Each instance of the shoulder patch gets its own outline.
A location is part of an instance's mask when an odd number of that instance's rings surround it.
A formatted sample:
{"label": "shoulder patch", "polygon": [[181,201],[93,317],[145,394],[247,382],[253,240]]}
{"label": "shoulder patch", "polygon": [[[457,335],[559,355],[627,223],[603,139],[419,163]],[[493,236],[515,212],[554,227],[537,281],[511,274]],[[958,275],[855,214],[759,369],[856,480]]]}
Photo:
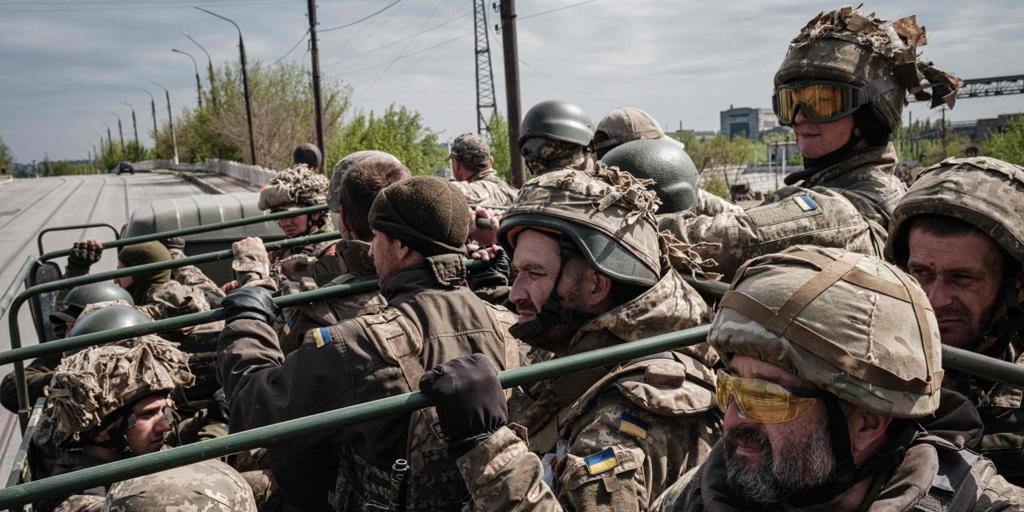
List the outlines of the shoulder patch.
{"label": "shoulder patch", "polygon": [[612,448],[608,448],[584,458],[589,475],[597,475],[613,469],[618,466],[618,461]]}
{"label": "shoulder patch", "polygon": [[294,318],[289,318],[284,325],[283,330],[286,336],[289,335],[294,327],[295,322]]}
{"label": "shoulder patch", "polygon": [[807,194],[797,194],[772,203],[755,207],[745,211],[753,222],[759,226],[768,226],[790,222],[823,213],[823,209]]}
{"label": "shoulder patch", "polygon": [[332,338],[328,327],[320,327],[312,331],[315,343],[317,348],[321,348],[331,343],[332,342]]}
{"label": "shoulder patch", "polygon": [[641,440],[646,439],[650,424],[628,413],[622,412],[618,420],[618,430],[635,438]]}

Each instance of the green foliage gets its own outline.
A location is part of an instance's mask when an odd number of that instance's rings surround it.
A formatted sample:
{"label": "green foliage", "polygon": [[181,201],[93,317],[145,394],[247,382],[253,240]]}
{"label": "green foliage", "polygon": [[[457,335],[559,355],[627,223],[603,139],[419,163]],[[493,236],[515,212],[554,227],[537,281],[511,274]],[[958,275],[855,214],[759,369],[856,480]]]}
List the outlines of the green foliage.
{"label": "green foliage", "polygon": [[1002,133],[994,134],[982,144],[980,154],[996,158],[1019,165],[1024,165],[1024,115],[1017,115],[1014,119],[1009,122],[1006,128]]}
{"label": "green foliage", "polygon": [[732,200],[730,191],[724,178],[720,175],[714,174],[716,175],[706,175],[702,181],[701,187],[708,192],[727,200]]}
{"label": "green foliage", "polygon": [[686,147],[686,151],[691,156],[699,172],[718,166],[741,165],[756,161],[759,148],[763,154],[763,146],[752,140],[741,136],[737,136],[730,138],[720,133],[712,138],[702,140],[698,138],[691,132],[684,132],[682,140]]}
{"label": "green foliage", "polygon": [[5,175],[10,175],[14,173],[14,165],[13,156],[10,150],[1,137],[0,138],[0,171]]}
{"label": "green foliage", "polygon": [[368,114],[360,111],[349,121],[343,125],[340,131],[340,141],[328,147],[328,162],[334,162],[353,152],[363,150],[376,150],[385,151],[394,155],[407,166],[414,175],[433,175],[447,166],[447,153],[443,145],[438,144],[438,134],[423,125],[422,118],[418,112],[392,104],[379,116],[372,111]]}
{"label": "green foliage", "polygon": [[509,149],[508,130],[509,130],[507,120],[496,110],[488,121],[488,128],[490,132],[490,146],[491,154],[494,159],[493,167],[498,173],[503,178],[507,181],[511,179],[510,170],[510,162],[511,158]]}

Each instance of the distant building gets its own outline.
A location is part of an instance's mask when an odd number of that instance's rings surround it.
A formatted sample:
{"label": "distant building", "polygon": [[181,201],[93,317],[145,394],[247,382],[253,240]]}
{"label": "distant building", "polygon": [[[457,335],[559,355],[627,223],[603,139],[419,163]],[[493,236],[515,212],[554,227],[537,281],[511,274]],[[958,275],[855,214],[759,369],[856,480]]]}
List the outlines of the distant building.
{"label": "distant building", "polygon": [[666,133],[666,135],[678,141],[682,141],[687,135],[692,134],[693,137],[701,141],[713,138],[718,134],[713,130],[703,130],[681,129],[676,131]]}
{"label": "distant building", "polygon": [[720,112],[720,125],[721,133],[731,138],[737,135],[753,139],[759,139],[762,133],[779,127],[778,120],[771,108],[750,108],[746,107],[734,108],[731,104],[729,109]]}
{"label": "distant building", "polygon": [[975,126],[974,140],[981,142],[995,133],[1001,133],[1006,130],[1009,123],[1015,118],[1023,114],[1001,114],[996,118],[978,119]]}

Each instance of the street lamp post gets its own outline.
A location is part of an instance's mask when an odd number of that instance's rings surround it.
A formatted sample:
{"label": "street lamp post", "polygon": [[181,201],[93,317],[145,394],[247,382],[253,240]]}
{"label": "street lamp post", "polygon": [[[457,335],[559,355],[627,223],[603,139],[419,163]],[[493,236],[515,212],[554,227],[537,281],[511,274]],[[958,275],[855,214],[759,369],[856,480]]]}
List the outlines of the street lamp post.
{"label": "street lamp post", "polygon": [[237,23],[230,19],[203,8],[196,6],[196,9],[229,22],[236,28],[239,36],[239,43],[241,68],[243,83],[243,90],[245,101],[251,156],[251,164],[257,165],[256,153],[253,130],[253,123],[250,92],[249,90],[244,42],[240,28]]}
{"label": "street lamp post", "polygon": [[136,115],[134,109],[134,108],[131,104],[124,102],[120,102],[129,107],[131,111],[132,118],[133,124],[133,131],[135,140],[136,148],[136,152],[140,146],[138,135],[136,119]]}
{"label": "street lamp post", "polygon": [[120,141],[121,153],[122,158],[124,158],[126,153],[125,144],[123,134],[122,123],[119,114],[111,112],[117,118],[118,122],[118,128]]}
{"label": "street lamp post", "polygon": [[103,123],[106,128],[107,132],[107,146],[111,152],[113,148],[111,133],[111,129],[109,125],[105,123]]}
{"label": "street lamp post", "polygon": [[188,57],[192,60],[194,67],[196,83],[197,91],[197,95],[198,107],[202,109],[202,93],[200,77],[197,64],[195,58],[190,54],[186,52],[176,49],[172,48],[171,51],[177,53],[184,55]]}
{"label": "street lamp post", "polygon": [[179,157],[175,131],[173,121],[169,90],[162,85],[154,81],[150,81],[165,91],[169,121],[169,126],[172,140],[173,154],[172,161],[175,165],[179,163]]}
{"label": "street lamp post", "polygon": [[156,115],[155,100],[154,96],[148,91],[144,89],[140,88],[143,92],[147,94],[151,99],[151,109],[153,125],[153,133],[154,149],[154,153],[157,153],[158,147],[158,128]]}
{"label": "street lamp post", "polygon": [[182,31],[183,34],[205,54],[208,60],[208,77],[211,95],[211,100],[215,110],[217,107],[217,100],[215,84],[215,78],[214,69],[212,65],[212,59],[208,51],[186,32]]}

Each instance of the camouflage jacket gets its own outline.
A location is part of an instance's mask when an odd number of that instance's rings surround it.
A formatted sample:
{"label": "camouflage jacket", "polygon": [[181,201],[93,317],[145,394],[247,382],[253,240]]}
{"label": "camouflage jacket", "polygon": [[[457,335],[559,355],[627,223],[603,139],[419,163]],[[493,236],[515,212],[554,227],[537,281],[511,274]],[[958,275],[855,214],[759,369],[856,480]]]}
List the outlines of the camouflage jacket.
{"label": "camouflage jacket", "polygon": [[[172,279],[184,285],[196,288],[202,291],[209,304],[212,308],[219,308],[222,301],[225,295],[218,285],[197,267],[193,265],[186,265],[172,270]],[[177,260],[186,257],[185,253],[180,249],[174,248],[169,250],[173,259]]]}
{"label": "camouflage jacket", "polygon": [[[299,255],[303,255],[318,258],[334,246],[335,241],[326,241],[318,243],[278,249],[269,252],[269,258],[271,263],[275,263],[290,256]],[[330,216],[324,213],[327,219],[324,227],[312,230],[305,236],[325,233],[334,231],[333,223],[330,219]]]}
{"label": "camouflage jacket", "polygon": [[[380,312],[309,331],[301,348],[284,357],[271,326],[254,320],[237,320],[227,325],[219,340],[218,374],[231,405],[231,431],[238,431],[408,392],[418,388],[418,372],[454,358],[478,352],[489,356],[499,369],[518,366],[519,344],[507,334],[508,320],[502,321],[497,308],[482,301],[464,286],[465,270],[461,255],[447,254],[429,258],[397,273],[383,284],[382,293],[388,306]],[[429,440],[435,430],[425,431],[412,415],[383,418],[296,440],[279,443],[269,450],[274,474],[291,505],[301,510],[328,510],[328,492],[338,488],[336,508],[363,510],[372,502],[387,501],[392,463],[401,458],[411,462],[407,489],[409,510],[458,510],[469,497],[452,460],[443,457],[443,443]],[[428,443],[410,443],[410,435]]]}
{"label": "camouflage jacket", "polygon": [[256,504],[249,486],[239,473],[226,464],[214,458],[189,465],[115,483],[111,485],[106,496],[104,512],[124,512],[148,510],[171,510],[213,512],[257,512]]}
{"label": "camouflage jacket", "polygon": [[[173,280],[151,286],[146,293],[146,300],[135,308],[155,320],[159,320],[199,312],[209,311],[211,308],[204,294],[200,289],[185,285]],[[217,321],[181,329],[180,332],[185,335],[220,331],[223,325],[223,321]]]}
{"label": "camouflage jacket", "polygon": [[515,200],[519,190],[514,188],[498,176],[497,172],[493,169],[486,169],[475,174],[465,181],[451,181],[453,185],[464,194],[468,202],[472,205],[479,205],[510,206]]}
{"label": "camouflage jacket", "polygon": [[[471,491],[476,509],[492,511],[526,509],[597,511],[647,510],[654,498],[686,471],[702,463],[720,433],[719,416],[713,404],[714,378],[711,368],[717,356],[704,344],[604,368],[584,371],[557,378],[531,390],[538,399],[531,404],[511,403],[512,417],[519,425],[502,429],[458,460],[459,468]],[[669,271],[656,285],[640,297],[586,323],[574,339],[569,353],[578,353],[706,323],[709,308],[675,271]],[[524,426],[529,435],[528,442],[520,429]]]}
{"label": "camouflage jacket", "polygon": [[693,216],[715,216],[724,213],[743,213],[743,208],[703,189],[698,189],[697,202],[687,213]]}
{"label": "camouflage jacket", "polygon": [[[983,427],[977,414],[961,395],[944,390],[940,407],[933,417],[923,419],[924,429],[907,450],[903,459],[894,470],[875,477],[869,489],[866,500],[859,510],[869,512],[911,511],[976,512],[1007,512],[1024,510],[1024,489],[1010,484],[995,471],[990,461],[971,452],[968,447],[978,439]],[[723,443],[718,442],[704,465],[689,472],[670,487],[656,502],[652,510],[658,512],[764,512],[782,510],[777,506],[761,506],[745,501],[730,489],[726,480],[726,464]]]}
{"label": "camouflage jacket", "polygon": [[840,248],[882,257],[891,213],[907,189],[893,173],[896,163],[895,151],[891,144],[883,148],[869,148],[827,168],[787,176],[787,185],[770,196],[760,205],[742,212],[728,212],[712,216],[705,215],[694,217],[686,212],[662,216],[659,220],[659,229],[669,231],[683,242],[696,245],[696,249],[704,258],[716,261],[716,268],[711,269],[730,278],[744,261],[757,256],[777,252],[793,245],[806,244]]}
{"label": "camouflage jacket", "polygon": [[[81,490],[59,496],[46,498],[33,504],[33,510],[39,510],[43,512],[99,512],[102,508],[107,491],[107,486],[97,486],[89,489]],[[51,476],[55,476],[100,465],[101,461],[85,455],[79,450],[72,451],[62,451]]]}

